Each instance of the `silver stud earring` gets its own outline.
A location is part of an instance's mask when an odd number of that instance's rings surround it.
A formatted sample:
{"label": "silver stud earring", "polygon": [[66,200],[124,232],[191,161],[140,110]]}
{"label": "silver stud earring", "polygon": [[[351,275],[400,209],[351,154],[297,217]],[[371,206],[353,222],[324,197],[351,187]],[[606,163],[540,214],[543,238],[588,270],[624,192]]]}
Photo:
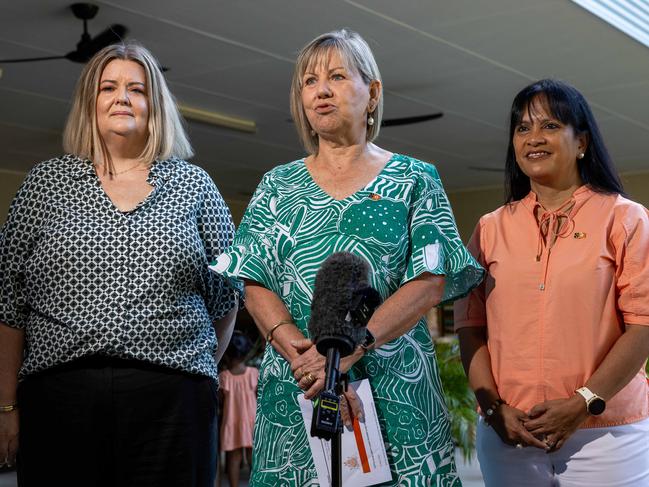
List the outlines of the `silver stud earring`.
{"label": "silver stud earring", "polygon": [[585,155],[583,152],[580,152],[577,157],[577,158],[581,160],[582,159],[586,156]]}
{"label": "silver stud earring", "polygon": [[316,134],[315,130],[311,129],[310,132],[310,134],[312,137],[316,135]]}
{"label": "silver stud earring", "polygon": [[369,126],[373,126],[375,122],[373,117],[370,115],[369,114],[367,121],[367,125]]}

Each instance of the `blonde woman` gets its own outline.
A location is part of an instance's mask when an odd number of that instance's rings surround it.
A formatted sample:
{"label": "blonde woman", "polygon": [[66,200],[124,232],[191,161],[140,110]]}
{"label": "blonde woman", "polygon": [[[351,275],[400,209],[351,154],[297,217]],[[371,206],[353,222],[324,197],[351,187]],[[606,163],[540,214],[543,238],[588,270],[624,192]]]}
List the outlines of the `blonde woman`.
{"label": "blonde woman", "polygon": [[204,171],[182,160],[193,155],[173,98],[153,56],[139,44],[128,44],[105,47],[87,64],[79,80],[64,136],[66,155],[38,164],[31,170],[15,198],[0,238],[0,460],[12,464],[17,454],[20,486],[212,486],[215,472],[216,363],[231,333],[238,301],[236,290],[207,269],[207,263],[230,244],[234,231],[230,213],[211,179]]}
{"label": "blonde woman", "polygon": [[[319,36],[302,49],[296,64],[291,92],[291,111],[308,156],[276,168],[265,175],[247,210],[231,249],[217,260],[216,270],[246,280],[246,305],[268,343],[260,369],[259,396],[254,439],[251,484],[262,486],[312,486],[318,481],[297,399],[301,393],[311,400],[324,387],[324,359],[306,337],[316,271],[329,254],[339,251],[349,251],[366,259],[372,267],[372,284],[385,298],[369,322],[366,342],[340,364],[356,378],[370,378],[393,479],[384,485],[460,485],[454,462],[448,415],[442,394],[433,344],[422,315],[435,304],[457,298],[479,283],[484,272],[463,246],[435,166],[382,149],[373,143],[379,131],[382,111],[381,78],[371,50],[359,34],[342,29]],[[356,415],[362,414],[353,398],[349,397]]]}

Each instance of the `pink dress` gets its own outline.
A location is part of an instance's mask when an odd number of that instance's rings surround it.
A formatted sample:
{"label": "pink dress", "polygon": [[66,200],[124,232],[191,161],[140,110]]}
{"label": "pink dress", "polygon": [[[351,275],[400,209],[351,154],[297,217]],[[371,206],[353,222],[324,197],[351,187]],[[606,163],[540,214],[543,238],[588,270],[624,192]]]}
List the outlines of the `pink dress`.
{"label": "pink dress", "polygon": [[219,374],[220,387],[223,394],[223,414],[220,433],[220,451],[231,451],[243,447],[252,448],[254,422],[257,404],[256,397],[259,371],[253,367],[246,367],[245,373],[234,375],[228,369]]}

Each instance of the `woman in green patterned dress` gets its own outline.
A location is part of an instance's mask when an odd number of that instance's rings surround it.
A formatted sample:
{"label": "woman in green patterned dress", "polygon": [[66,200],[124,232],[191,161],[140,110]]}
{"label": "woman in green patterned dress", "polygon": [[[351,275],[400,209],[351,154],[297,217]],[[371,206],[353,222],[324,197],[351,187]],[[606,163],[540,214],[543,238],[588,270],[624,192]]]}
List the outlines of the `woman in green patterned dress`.
{"label": "woman in green patterned dress", "polygon": [[376,342],[370,351],[360,347],[340,364],[356,378],[370,378],[393,477],[387,485],[460,486],[455,467],[447,412],[438,373],[433,343],[422,315],[434,305],[461,297],[480,282],[484,271],[461,244],[447,199],[435,167],[404,155],[393,154],[371,143],[378,135],[382,112],[381,77],[369,47],[357,33],[341,30],[319,36],[302,49],[297,61],[291,92],[291,111],[309,156],[273,169],[264,176],[249,205],[231,248],[215,263],[217,272],[246,280],[246,306],[269,343],[261,365],[251,481],[254,486],[310,486],[319,484],[296,396],[304,392],[311,399],[324,387],[324,359],[306,337],[315,276],[322,262],[335,251],[349,251],[366,259],[372,267],[372,284],[385,299],[367,325]]}

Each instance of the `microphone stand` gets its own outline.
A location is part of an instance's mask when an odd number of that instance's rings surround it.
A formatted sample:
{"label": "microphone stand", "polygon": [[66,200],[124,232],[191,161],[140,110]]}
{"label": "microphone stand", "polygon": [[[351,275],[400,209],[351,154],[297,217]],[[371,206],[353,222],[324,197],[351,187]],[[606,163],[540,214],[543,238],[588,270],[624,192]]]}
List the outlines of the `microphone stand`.
{"label": "microphone stand", "polygon": [[[338,421],[337,430],[333,435],[331,442],[331,462],[332,468],[331,472],[332,478],[332,487],[342,487],[342,423],[339,410],[338,415]],[[347,384],[347,378],[346,374],[341,374],[339,368],[340,358],[340,354],[338,350],[334,348],[330,348],[327,352],[327,378],[336,376],[333,386],[335,392],[338,397],[346,390]]]}
{"label": "microphone stand", "polygon": [[325,386],[315,402],[310,435],[331,441],[331,487],[342,487],[342,445],[341,441],[342,431],[342,424],[340,410],[340,396],[347,388],[347,375],[340,372],[340,358],[350,354],[354,344],[345,337],[322,337],[325,339],[318,342],[316,346],[321,354],[326,354],[325,381]]}

